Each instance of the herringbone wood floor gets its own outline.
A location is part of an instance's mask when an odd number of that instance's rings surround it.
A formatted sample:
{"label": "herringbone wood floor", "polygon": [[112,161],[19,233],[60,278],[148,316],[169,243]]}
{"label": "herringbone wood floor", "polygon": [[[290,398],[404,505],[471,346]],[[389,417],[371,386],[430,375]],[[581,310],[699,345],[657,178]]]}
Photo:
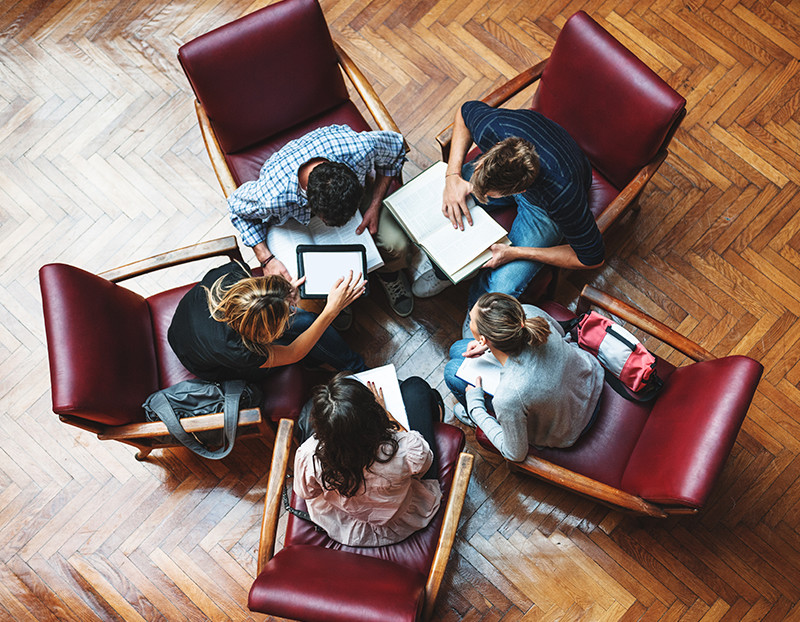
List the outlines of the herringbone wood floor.
{"label": "herringbone wood floor", "polygon": [[[477,462],[463,519],[435,616],[439,620],[715,620],[800,619],[800,364],[795,353],[800,332],[800,232],[798,152],[800,148],[800,5],[796,0],[566,1],[322,0],[332,31],[372,80],[412,146],[407,175],[438,158],[432,136],[450,120],[459,101],[482,96],[496,84],[547,55],[562,24],[576,10],[583,8],[688,98],[688,116],[673,142],[673,152],[643,197],[641,213],[623,222],[607,239],[610,257],[602,270],[571,275],[558,294],[568,304],[587,281],[630,301],[718,354],[745,353],[765,363],[765,376],[712,501],[702,516],[658,521],[633,519],[532,479],[511,475],[501,461],[482,452],[468,435]],[[96,271],[232,231],[195,122],[191,92],[174,56],[179,44],[255,8],[263,2],[8,0],[0,5],[0,399],[0,618],[13,620],[94,619],[156,620],[249,619],[245,598],[252,578],[269,445],[259,440],[241,442],[232,456],[220,463],[202,461],[185,451],[156,452],[147,463],[136,463],[130,449],[63,426],[52,413],[36,269],[56,260]],[[351,338],[373,365],[391,359],[404,377],[417,373],[440,385],[444,358],[462,320],[464,287],[431,301],[419,301],[415,315],[403,321],[388,313],[380,294],[360,304]],[[169,276],[177,283],[199,276],[202,266]],[[172,284],[161,278],[142,281],[144,291]]]}

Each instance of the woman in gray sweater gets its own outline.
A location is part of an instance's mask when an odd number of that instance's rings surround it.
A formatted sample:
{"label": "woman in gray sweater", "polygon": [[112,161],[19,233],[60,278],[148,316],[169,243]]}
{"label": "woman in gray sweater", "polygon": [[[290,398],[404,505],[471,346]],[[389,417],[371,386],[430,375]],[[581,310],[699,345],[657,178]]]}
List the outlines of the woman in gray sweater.
{"label": "woman in gray sweater", "polygon": [[[528,455],[529,443],[538,447],[570,447],[591,426],[598,410],[603,384],[604,372],[596,358],[565,340],[563,331],[557,322],[541,309],[528,305],[521,305],[514,297],[498,293],[488,293],[480,297],[470,312],[470,328],[475,340],[461,340],[453,345],[445,372],[445,382],[459,401],[455,409],[456,418],[469,425],[477,425],[497,449],[509,460],[522,461]],[[486,396],[479,377],[474,388],[455,375],[464,357],[480,356],[487,350],[491,351],[503,367],[493,399]],[[494,409],[496,418],[489,414],[488,409]]]}

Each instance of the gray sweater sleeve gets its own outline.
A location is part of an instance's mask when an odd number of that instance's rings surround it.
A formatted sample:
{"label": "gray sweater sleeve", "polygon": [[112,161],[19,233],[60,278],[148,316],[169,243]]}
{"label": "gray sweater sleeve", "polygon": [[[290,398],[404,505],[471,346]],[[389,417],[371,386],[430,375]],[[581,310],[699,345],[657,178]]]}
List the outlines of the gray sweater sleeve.
{"label": "gray sweater sleeve", "polygon": [[521,409],[516,411],[503,409],[503,411],[498,413],[498,420],[491,416],[486,409],[483,389],[470,389],[466,392],[467,410],[472,420],[483,432],[494,446],[506,459],[517,462],[523,461],[528,454],[528,437],[526,425],[526,419]]}

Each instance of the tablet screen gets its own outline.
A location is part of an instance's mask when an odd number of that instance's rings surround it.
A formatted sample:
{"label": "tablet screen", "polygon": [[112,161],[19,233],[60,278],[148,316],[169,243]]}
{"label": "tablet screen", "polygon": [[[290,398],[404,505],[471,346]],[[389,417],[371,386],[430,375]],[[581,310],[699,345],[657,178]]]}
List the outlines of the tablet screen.
{"label": "tablet screen", "polygon": [[366,277],[366,264],[365,251],[363,245],[336,245],[314,246],[304,245],[298,247],[298,259],[299,275],[307,278],[301,289],[301,296],[305,298],[318,297],[326,297],[334,283],[341,277],[346,277],[351,270],[355,278],[359,273]]}

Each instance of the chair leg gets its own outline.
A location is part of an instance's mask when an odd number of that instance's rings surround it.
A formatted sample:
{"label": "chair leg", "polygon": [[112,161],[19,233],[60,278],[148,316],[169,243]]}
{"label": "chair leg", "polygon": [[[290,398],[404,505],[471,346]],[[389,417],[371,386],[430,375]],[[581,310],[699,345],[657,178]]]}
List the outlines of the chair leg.
{"label": "chair leg", "polygon": [[148,457],[152,450],[153,449],[147,448],[141,448],[134,456],[137,461],[145,461]]}

